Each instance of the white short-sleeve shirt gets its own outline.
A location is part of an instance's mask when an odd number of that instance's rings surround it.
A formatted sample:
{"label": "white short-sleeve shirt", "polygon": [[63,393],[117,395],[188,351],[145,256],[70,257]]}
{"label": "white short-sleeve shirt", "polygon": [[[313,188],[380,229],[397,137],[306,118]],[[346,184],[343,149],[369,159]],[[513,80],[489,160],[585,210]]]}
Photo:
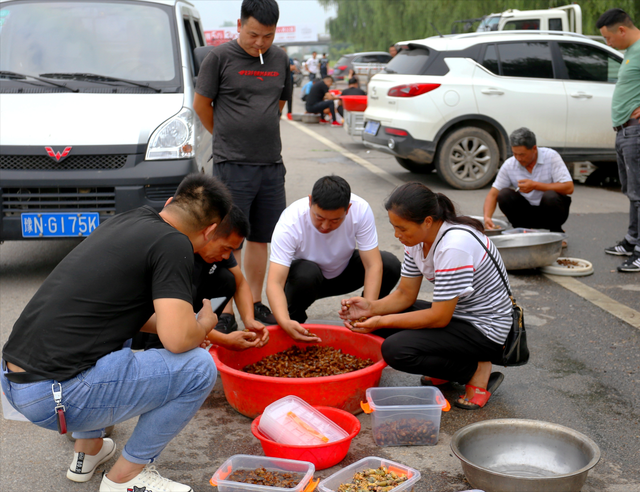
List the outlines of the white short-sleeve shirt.
{"label": "white short-sleeve shirt", "polygon": [[368,251],[378,247],[378,241],[374,215],[370,206],[365,200],[355,194],[351,194],[351,206],[343,223],[336,229],[326,234],[320,233],[311,223],[309,197],[298,200],[284,210],[276,226],[272,236],[270,261],[289,267],[295,259],[309,260],[319,265],[324,277],[328,279],[335,278],[343,272],[357,246],[360,251]]}
{"label": "white short-sleeve shirt", "polygon": [[[477,328],[488,338],[497,343],[504,343],[511,326],[511,303],[505,286],[495,265],[479,242],[470,235],[473,234],[481,240],[496,260],[504,278],[508,282],[507,273],[499,253],[488,237],[468,226],[444,222],[435,238],[434,245],[425,257],[422,243],[412,247],[405,247],[404,260],[401,273],[403,277],[417,277],[422,276],[434,284],[433,302],[440,302],[459,298],[453,314],[454,317],[467,321]],[[452,230],[443,237],[444,232],[452,227],[461,227],[467,231]]]}
{"label": "white short-sleeve shirt", "polygon": [[[501,167],[493,184],[492,187],[499,190],[510,187],[517,188],[519,180],[529,179],[537,182],[546,183],[561,183],[573,180],[564,162],[560,156],[555,150],[548,148],[538,147],[538,156],[537,161],[531,173],[513,157],[508,158]],[[528,193],[519,192],[534,206],[539,206],[544,192],[539,190],[534,190]]]}

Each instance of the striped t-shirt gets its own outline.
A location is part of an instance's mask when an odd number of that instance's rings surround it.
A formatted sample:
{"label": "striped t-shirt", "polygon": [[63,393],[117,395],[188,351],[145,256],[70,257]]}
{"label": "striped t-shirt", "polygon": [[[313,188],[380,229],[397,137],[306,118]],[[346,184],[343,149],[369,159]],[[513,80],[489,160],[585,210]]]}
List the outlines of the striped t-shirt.
{"label": "striped t-shirt", "polygon": [[467,231],[453,230],[449,232],[440,240],[444,232],[451,227],[461,227],[470,231],[483,241],[497,262],[508,283],[507,273],[499,253],[489,238],[468,226],[443,222],[434,242],[437,247],[430,250],[425,258],[423,252],[423,244],[405,248],[402,277],[416,277],[423,276],[434,284],[433,302],[450,300],[459,297],[453,316],[468,322],[477,328],[489,339],[500,344],[504,343],[512,325],[512,305],[497,269],[480,244]]}
{"label": "striped t-shirt", "polygon": [[[537,161],[533,168],[531,173],[513,157],[508,158],[502,165],[492,186],[498,190],[511,187],[515,189],[518,188],[518,181],[527,179],[542,183],[560,183],[573,181],[566,165],[559,154],[553,149],[542,147],[538,147],[538,154]],[[529,202],[532,206],[539,206],[544,192],[539,190],[533,190],[527,193],[520,192]]]}

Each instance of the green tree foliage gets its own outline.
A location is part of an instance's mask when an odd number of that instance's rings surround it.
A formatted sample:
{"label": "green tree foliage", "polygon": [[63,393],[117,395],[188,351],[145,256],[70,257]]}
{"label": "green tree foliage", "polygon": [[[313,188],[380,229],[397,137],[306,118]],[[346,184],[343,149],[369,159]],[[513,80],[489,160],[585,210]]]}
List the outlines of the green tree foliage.
{"label": "green tree foliage", "polygon": [[[318,0],[324,6],[335,6],[338,15],[327,22],[333,43],[348,43],[353,45],[355,51],[381,50],[386,51],[389,46],[397,42],[437,35],[438,31],[443,34],[451,33],[452,21],[480,17],[487,14],[501,12],[508,9],[530,10],[551,8],[569,4],[569,0]],[[583,34],[600,34],[594,24],[603,12],[615,6],[624,9],[640,26],[640,0],[618,0],[614,3],[610,0],[586,0],[579,3],[582,9],[583,27]],[[459,32],[462,26],[458,25]]]}

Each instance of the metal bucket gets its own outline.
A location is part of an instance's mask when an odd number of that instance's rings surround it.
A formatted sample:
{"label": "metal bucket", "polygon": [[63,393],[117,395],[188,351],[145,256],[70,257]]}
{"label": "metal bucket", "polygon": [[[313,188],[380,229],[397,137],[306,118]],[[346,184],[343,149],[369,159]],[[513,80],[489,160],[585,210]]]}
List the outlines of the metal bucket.
{"label": "metal bucket", "polygon": [[547,232],[543,233],[501,234],[490,238],[499,251],[507,270],[531,269],[549,265],[555,262],[562,252],[562,248],[563,234]]}
{"label": "metal bucket", "polygon": [[451,447],[454,454],[460,459],[464,473],[472,486],[488,492],[579,492],[585,483],[588,473],[600,460],[600,451],[595,442],[575,430],[556,424],[540,421],[520,419],[497,419],[472,424],[457,431],[452,438]]}

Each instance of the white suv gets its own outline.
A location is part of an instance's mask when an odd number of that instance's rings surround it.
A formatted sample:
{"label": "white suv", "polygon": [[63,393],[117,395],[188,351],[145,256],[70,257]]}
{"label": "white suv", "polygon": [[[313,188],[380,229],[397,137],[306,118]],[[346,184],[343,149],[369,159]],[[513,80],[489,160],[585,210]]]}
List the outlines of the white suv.
{"label": "white suv", "polygon": [[619,52],[581,35],[571,33],[532,31],[505,31],[454,35],[398,43],[399,52],[383,73],[374,76],[368,86],[368,99],[363,136],[364,146],[393,154],[401,166],[415,173],[431,172],[434,166],[440,178],[456,189],[478,189],[493,181],[500,164],[511,154],[507,136],[518,127],[528,127],[537,135],[537,145],[556,149],[567,162],[590,161],[597,165],[615,162],[615,134],[611,126],[611,100],[622,56]]}

